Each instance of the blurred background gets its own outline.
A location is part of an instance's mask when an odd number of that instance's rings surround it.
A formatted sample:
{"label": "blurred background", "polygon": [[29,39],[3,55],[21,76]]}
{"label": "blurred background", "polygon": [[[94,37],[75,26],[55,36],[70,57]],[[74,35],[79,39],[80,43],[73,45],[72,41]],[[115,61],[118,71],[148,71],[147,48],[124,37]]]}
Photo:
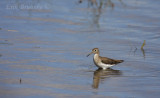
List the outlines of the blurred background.
{"label": "blurred background", "polygon": [[[48,98],[71,97],[94,97],[120,98],[129,97],[139,97],[143,98],[158,97],[160,96],[160,43],[160,0],[83,0],[17,0],[1,0],[0,7],[0,84],[0,98],[7,98],[14,97],[16,98],[21,97],[25,98],[30,97]],[[93,62],[93,55],[87,58],[86,55],[94,48],[99,48],[101,56],[117,59],[123,59],[125,62],[113,67],[107,71],[99,70],[96,67]]]}

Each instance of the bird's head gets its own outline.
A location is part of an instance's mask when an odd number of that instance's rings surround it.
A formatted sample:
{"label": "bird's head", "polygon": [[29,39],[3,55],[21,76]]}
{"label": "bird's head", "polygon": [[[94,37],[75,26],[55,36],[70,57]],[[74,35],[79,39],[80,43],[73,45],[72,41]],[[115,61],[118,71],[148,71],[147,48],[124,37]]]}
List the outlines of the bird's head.
{"label": "bird's head", "polygon": [[92,52],[87,55],[87,57],[92,54],[98,54],[99,53],[99,49],[97,48],[92,49]]}

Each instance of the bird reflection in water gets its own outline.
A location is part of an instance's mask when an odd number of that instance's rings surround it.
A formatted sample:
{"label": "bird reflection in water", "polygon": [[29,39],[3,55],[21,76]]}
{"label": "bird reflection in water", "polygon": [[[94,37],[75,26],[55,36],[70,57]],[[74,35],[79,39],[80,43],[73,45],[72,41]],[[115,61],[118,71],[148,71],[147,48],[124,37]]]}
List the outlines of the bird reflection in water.
{"label": "bird reflection in water", "polygon": [[93,81],[92,88],[97,89],[98,89],[99,85],[100,82],[103,81],[104,81],[104,79],[114,76],[118,76],[122,74],[122,72],[118,70],[115,70],[110,68],[105,70],[99,69],[95,70],[94,72]]}

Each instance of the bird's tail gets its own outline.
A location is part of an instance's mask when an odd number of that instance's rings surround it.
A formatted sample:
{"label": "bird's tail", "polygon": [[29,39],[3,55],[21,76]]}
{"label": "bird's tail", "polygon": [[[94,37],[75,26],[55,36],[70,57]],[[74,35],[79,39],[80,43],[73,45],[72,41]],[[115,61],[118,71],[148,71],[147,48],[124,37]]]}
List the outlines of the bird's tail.
{"label": "bird's tail", "polygon": [[118,60],[119,64],[120,63],[124,62],[124,60]]}

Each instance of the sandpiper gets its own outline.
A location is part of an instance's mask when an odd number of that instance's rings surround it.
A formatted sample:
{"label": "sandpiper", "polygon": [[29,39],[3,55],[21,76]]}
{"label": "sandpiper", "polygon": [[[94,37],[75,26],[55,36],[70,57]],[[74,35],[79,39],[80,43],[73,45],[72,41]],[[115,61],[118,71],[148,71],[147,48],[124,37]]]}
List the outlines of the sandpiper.
{"label": "sandpiper", "polygon": [[92,49],[92,52],[87,55],[87,57],[92,54],[94,53],[94,59],[93,57],[94,64],[98,67],[104,69],[102,70],[106,70],[106,69],[111,67],[112,66],[117,65],[115,64],[121,63],[124,61],[122,60],[115,60],[110,58],[104,57],[102,57],[99,55],[100,53],[98,48],[96,48]]}

